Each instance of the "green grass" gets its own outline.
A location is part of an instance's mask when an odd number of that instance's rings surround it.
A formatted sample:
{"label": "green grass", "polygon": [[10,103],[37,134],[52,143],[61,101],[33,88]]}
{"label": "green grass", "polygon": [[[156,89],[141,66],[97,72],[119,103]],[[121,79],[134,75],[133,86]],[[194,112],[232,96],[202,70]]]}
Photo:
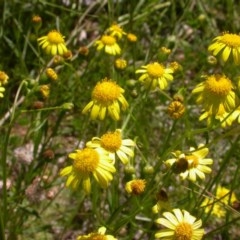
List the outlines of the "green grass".
{"label": "green grass", "polygon": [[[206,120],[198,121],[202,108],[196,102],[196,97],[190,92],[203,80],[202,76],[223,72],[234,82],[236,95],[240,97],[238,84],[239,70],[233,63],[212,65],[208,63],[208,47],[215,37],[226,31],[238,34],[240,29],[239,4],[229,0],[201,1],[172,0],[110,1],[49,1],[39,0],[29,1],[13,0],[1,2],[2,16],[0,23],[1,56],[0,71],[4,71],[10,78],[5,86],[4,98],[0,98],[0,142],[1,146],[0,189],[0,239],[6,240],[25,239],[75,239],[79,235],[95,232],[102,226],[107,227],[107,234],[112,234],[118,239],[155,239],[154,234],[162,227],[154,222],[166,209],[154,214],[151,209],[157,202],[157,196],[161,190],[167,195],[172,208],[185,209],[198,219],[202,219],[205,232],[204,239],[224,239],[235,240],[239,239],[239,202],[221,205],[226,211],[225,216],[217,218],[211,212],[206,213],[201,205],[205,197],[215,199],[216,190],[219,185],[226,187],[240,197],[239,180],[239,134],[240,130],[238,121],[223,129],[218,121],[208,126]],[[124,138],[132,138],[136,142],[135,155],[125,167],[117,158],[115,163],[116,171],[108,188],[103,190],[92,178],[92,190],[90,195],[86,195],[80,185],[75,191],[65,187],[66,178],[59,176],[61,169],[73,163],[67,156],[95,137],[118,128],[123,128]],[[91,99],[92,90],[97,83],[105,77],[112,79],[125,90],[124,95],[129,104],[129,108],[121,114],[119,121],[114,121],[108,116],[103,120],[91,120],[89,114],[82,114],[82,110]],[[188,152],[190,147],[197,147],[201,142],[209,149],[209,154],[205,157],[213,159],[212,174],[206,174],[206,179],[194,182],[183,180],[163,163],[174,156],[170,154],[177,150]],[[141,74],[135,73],[140,67],[156,61],[161,62],[165,65],[176,60],[183,69],[174,73],[174,79],[165,90],[147,90],[138,80]],[[118,42],[122,50],[121,56],[113,56],[97,50],[94,44],[115,21],[128,33],[134,33],[138,39],[136,43],[129,42],[125,36]],[[48,55],[38,46],[37,38],[45,35],[55,28],[65,36],[67,47],[72,53],[72,59],[66,59],[55,65],[52,56]],[[167,109],[175,94],[181,94],[186,111],[180,119],[174,120],[167,114]],[[147,183],[144,193],[138,196],[132,196],[125,191],[125,183],[135,178],[145,179]],[[119,57],[124,58],[128,63],[125,70],[117,70],[114,66],[114,60]],[[48,66],[52,68],[58,73],[58,81],[52,81],[47,77],[45,71]],[[48,98],[44,98],[39,90],[41,85],[50,85],[50,94]],[[35,14],[41,16],[42,24],[40,28],[35,28],[32,18]],[[161,55],[160,47],[168,47],[172,51],[168,57]],[[83,46],[89,47],[88,56],[81,55],[78,50]],[[41,108],[35,108],[38,103],[44,104]],[[69,108],[63,107],[67,103],[73,104]]]}

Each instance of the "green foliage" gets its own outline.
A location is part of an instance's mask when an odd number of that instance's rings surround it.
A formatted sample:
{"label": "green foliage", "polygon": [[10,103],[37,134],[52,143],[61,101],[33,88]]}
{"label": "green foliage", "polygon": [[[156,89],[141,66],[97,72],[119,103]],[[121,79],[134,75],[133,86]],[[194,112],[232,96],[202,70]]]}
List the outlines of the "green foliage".
{"label": "green foliage", "polygon": [[[151,209],[158,202],[160,194],[165,194],[171,208],[185,209],[198,219],[202,219],[205,232],[204,239],[239,239],[239,201],[231,202],[231,194],[240,197],[239,180],[239,157],[240,153],[239,138],[239,123],[235,122],[223,129],[217,120],[208,126],[206,120],[200,121],[201,109],[191,92],[202,80],[201,76],[223,72],[234,82],[236,94],[239,98],[239,69],[232,64],[220,65],[210,65],[207,61],[209,54],[207,49],[213,38],[226,31],[238,34],[240,28],[239,5],[230,0],[222,1],[159,0],[107,1],[38,0],[30,1],[13,0],[1,2],[2,16],[0,23],[1,54],[0,71],[4,71],[9,77],[0,106],[0,142],[1,146],[0,189],[0,239],[6,240],[25,239],[75,239],[80,235],[96,232],[101,225],[107,227],[107,233],[119,239],[154,239],[154,234],[161,228],[155,221],[166,209],[162,209],[155,215]],[[81,186],[73,191],[65,187],[66,179],[58,175],[62,168],[73,164],[67,155],[82,147],[95,136],[99,137],[108,131],[114,131],[119,128],[123,130],[123,138],[133,139],[136,143],[135,154],[125,166],[117,158],[115,163],[116,171],[107,189],[102,189],[93,178],[91,195],[86,195]],[[130,105],[127,111],[121,113],[120,121],[114,121],[108,116],[103,120],[91,120],[89,114],[81,114],[84,108],[91,99],[94,86],[105,77],[113,80],[125,90],[124,95]],[[180,179],[176,169],[167,167],[165,161],[173,157],[172,153],[178,150],[188,154],[190,147],[196,147],[202,143],[210,150],[207,158],[213,158],[212,173],[206,175],[206,179],[194,182]],[[158,61],[167,66],[175,60],[182,66],[179,71],[174,72],[174,79],[165,90],[144,88],[138,79],[142,75],[134,73],[143,66]],[[114,57],[96,49],[95,43],[114,22],[120,25],[125,32],[135,34],[138,40],[130,43],[125,36],[118,41],[123,54]],[[61,32],[72,55],[56,63],[55,58],[47,54],[38,46],[37,39],[55,29]],[[213,215],[213,208],[208,212],[201,206],[205,198],[220,201],[215,195],[219,185],[229,189],[228,202],[220,205],[227,213],[219,218]],[[147,183],[145,191],[139,197],[128,194],[125,189],[125,184],[135,178],[145,179]],[[182,96],[185,113],[180,119],[172,119],[168,113],[168,106],[175,98],[177,94]],[[115,60],[120,57],[128,62],[126,69],[120,70],[114,66]],[[50,67],[54,69],[58,76],[57,80],[51,80],[45,70]],[[40,15],[42,22],[39,26],[32,21],[33,15]],[[50,89],[50,93],[44,96],[40,88],[47,85]],[[170,55],[161,54],[161,46],[171,49]],[[79,47],[86,47],[89,52],[85,55],[80,52]]]}

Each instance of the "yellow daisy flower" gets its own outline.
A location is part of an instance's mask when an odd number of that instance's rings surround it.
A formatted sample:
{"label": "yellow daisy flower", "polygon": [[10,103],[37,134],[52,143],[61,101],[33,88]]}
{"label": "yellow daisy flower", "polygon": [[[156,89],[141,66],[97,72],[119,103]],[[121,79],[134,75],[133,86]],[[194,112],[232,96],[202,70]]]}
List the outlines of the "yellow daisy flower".
{"label": "yellow daisy flower", "polygon": [[81,150],[76,150],[76,152],[69,154],[69,158],[73,160],[72,166],[68,166],[61,170],[60,175],[63,176],[68,176],[66,184],[67,187],[71,187],[75,190],[81,183],[85,193],[89,194],[91,190],[90,176],[94,175],[93,176],[100,185],[100,186],[104,188],[108,187],[109,182],[113,179],[112,175],[116,170],[113,164],[113,160],[109,156],[108,152],[100,148],[97,149],[85,148]]}
{"label": "yellow daisy flower", "polygon": [[240,64],[240,36],[236,34],[227,33],[223,33],[221,36],[217,36],[217,37],[213,39],[213,43],[208,47],[208,50],[215,56],[219,54],[221,55],[221,60],[222,58],[223,62],[227,62],[231,54],[233,58],[235,64],[238,65]]}
{"label": "yellow daisy flower", "polygon": [[121,161],[125,164],[129,163],[129,158],[131,158],[134,156],[134,152],[132,148],[136,145],[134,141],[130,139],[122,139],[121,133],[121,129],[117,129],[117,130],[113,132],[109,132],[101,136],[101,138],[96,137],[92,138],[92,140],[88,142],[87,142],[86,146],[92,148],[96,148],[100,147],[104,149],[109,152],[111,158],[115,161],[115,155],[117,155]]}
{"label": "yellow daisy flower", "polygon": [[224,128],[228,126],[231,126],[233,122],[237,117],[237,110],[231,113],[225,111],[224,107],[221,105],[220,105],[217,113],[214,115],[211,113],[207,111],[201,114],[201,116],[199,118],[200,121],[207,119],[207,124],[210,125],[213,123],[214,119],[219,120],[221,124],[222,127]]}
{"label": "yellow daisy flower", "polygon": [[211,168],[205,165],[211,165],[213,162],[213,160],[209,158],[205,158],[209,151],[208,148],[202,146],[204,145],[199,145],[197,150],[191,146],[190,151],[188,154],[181,153],[180,151],[173,152],[174,158],[166,160],[165,163],[168,166],[173,166],[173,170],[176,169],[176,173],[180,173],[180,177],[183,179],[187,178],[192,181],[196,181],[197,176],[201,179],[205,179],[205,173],[211,173]]}
{"label": "yellow daisy flower", "polygon": [[0,86],[5,85],[8,83],[9,76],[3,71],[0,71]]}
{"label": "yellow daisy flower", "polygon": [[146,87],[152,89],[152,90],[156,89],[157,85],[162,90],[166,88],[168,86],[168,82],[172,81],[173,79],[173,75],[172,77],[173,70],[170,68],[166,68],[161,64],[157,62],[155,62],[141,67],[141,69],[136,70],[136,73],[142,73],[142,74],[139,79],[140,82],[143,82]]}
{"label": "yellow daisy flower", "polygon": [[230,112],[235,108],[236,95],[235,94],[233,90],[233,85],[230,79],[223,75],[210,75],[212,76],[207,76],[205,81],[199,84],[194,88],[192,92],[193,94],[197,94],[197,98],[196,101],[197,103],[202,105],[205,111],[207,111],[212,115],[216,115],[221,107],[221,111]]}
{"label": "yellow daisy flower", "polygon": [[38,42],[41,47],[45,50],[47,54],[56,55],[64,55],[64,53],[68,52],[68,50],[65,43],[64,38],[58,31],[54,30],[52,30],[45,36],[38,38]]}
{"label": "yellow daisy flower", "polygon": [[116,55],[121,53],[121,50],[116,40],[113,36],[107,35],[103,35],[100,39],[95,42],[95,44],[97,47],[98,52],[99,50],[104,49],[105,52],[111,55]]}
{"label": "yellow daisy flower", "polygon": [[235,193],[224,187],[218,186],[216,192],[216,196],[213,198],[215,199],[205,198],[201,205],[204,209],[205,213],[207,213],[211,212],[211,214],[217,216],[218,218],[225,217],[226,213],[226,209],[225,205],[229,205],[227,204],[233,205],[237,200]]}
{"label": "yellow daisy flower", "polygon": [[123,95],[124,91],[121,87],[111,80],[109,80],[106,78],[102,80],[103,81],[97,83],[92,92],[92,101],[89,102],[85,107],[82,112],[83,113],[87,113],[90,109],[91,111],[90,116],[93,120],[98,118],[102,121],[105,117],[107,112],[109,114],[111,118],[115,120],[119,120],[120,118],[120,104],[118,103],[121,103],[121,107],[123,111],[127,109],[128,105],[128,103]]}
{"label": "yellow daisy flower", "polygon": [[115,23],[111,25],[106,31],[106,33],[110,35],[111,36],[115,37],[119,39],[121,39],[123,35],[127,35],[126,34],[123,30],[118,24]]}
{"label": "yellow daisy flower", "polygon": [[79,236],[78,235],[77,240],[117,240],[114,236],[110,235],[106,235],[105,232],[106,232],[106,228],[105,227],[101,227],[99,228],[97,233],[92,233],[85,235]]}
{"label": "yellow daisy flower", "polygon": [[146,185],[146,180],[142,179],[133,179],[135,180],[128,181],[125,186],[125,189],[129,194],[138,195],[142,194],[144,192]]}
{"label": "yellow daisy flower", "polygon": [[163,214],[164,218],[160,218],[156,220],[156,223],[160,224],[166,227],[168,229],[164,229],[159,231],[155,234],[155,237],[159,239],[178,240],[201,240],[204,234],[204,229],[199,227],[203,226],[202,225],[202,221],[200,220],[196,221],[196,219],[194,216],[190,215],[190,213],[185,210],[175,209],[174,208],[172,212],[164,212]]}

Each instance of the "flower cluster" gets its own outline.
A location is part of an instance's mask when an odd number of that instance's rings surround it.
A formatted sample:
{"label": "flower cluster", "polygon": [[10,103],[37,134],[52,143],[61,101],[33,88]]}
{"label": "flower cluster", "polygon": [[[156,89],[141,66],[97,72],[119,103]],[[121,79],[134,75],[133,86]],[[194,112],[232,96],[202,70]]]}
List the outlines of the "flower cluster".
{"label": "flower cluster", "polygon": [[97,50],[100,51],[100,50],[104,50],[104,52],[110,55],[117,55],[121,54],[121,49],[118,42],[120,40],[124,37],[122,36],[127,36],[127,38],[130,42],[134,42],[137,41],[137,37],[133,34],[131,33],[127,34],[122,28],[122,27],[115,23],[113,23],[98,40],[95,41],[95,45]]}
{"label": "flower cluster", "polygon": [[116,154],[124,164],[127,164],[130,158],[134,156],[133,148],[135,147],[135,142],[130,139],[122,139],[121,132],[122,130],[118,129],[114,132],[109,132],[105,134],[100,138],[96,137],[92,138],[92,140],[86,143],[86,147],[80,150],[79,148],[76,152],[69,154],[69,158],[73,160],[72,166],[68,166],[61,170],[60,175],[63,176],[68,176],[66,186],[75,189],[81,184],[86,193],[89,194],[91,190],[91,186],[90,177],[92,175],[100,185],[100,186],[104,188],[108,187],[109,183],[112,179],[112,174],[116,172],[116,170],[114,166],[116,157]]}
{"label": "flower cluster", "polygon": [[[239,113],[240,106],[240,102],[238,96],[236,92],[238,89],[237,84],[229,78],[225,73],[219,73],[215,74],[204,76],[204,81],[200,83],[193,89],[192,93],[197,96],[196,102],[203,106],[203,112],[199,118],[199,120],[207,119],[208,125],[211,125],[216,120],[220,121],[222,127],[230,126],[235,120],[239,121],[240,111]],[[208,47],[209,52],[210,52],[215,56],[220,55],[221,64],[225,64],[230,62],[231,56],[235,65],[240,65],[240,36],[236,34],[228,33],[223,33],[222,35],[217,37],[213,39],[213,43]],[[216,62],[217,59],[213,60]]]}

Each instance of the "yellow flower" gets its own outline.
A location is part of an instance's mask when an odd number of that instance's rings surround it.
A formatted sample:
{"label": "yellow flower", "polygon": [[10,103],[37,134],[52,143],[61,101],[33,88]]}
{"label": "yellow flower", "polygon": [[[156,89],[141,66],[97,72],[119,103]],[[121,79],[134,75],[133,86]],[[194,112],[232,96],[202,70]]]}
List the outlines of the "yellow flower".
{"label": "yellow flower", "polygon": [[219,120],[223,128],[227,126],[231,126],[234,120],[237,119],[238,111],[238,110],[233,111],[235,112],[230,113],[225,111],[224,107],[221,105],[220,105],[217,113],[214,115],[211,113],[207,111],[202,113],[199,119],[201,121],[205,119],[207,119],[207,124],[210,125],[213,123],[214,119]]}
{"label": "yellow flower", "polygon": [[110,235],[106,235],[105,232],[106,232],[106,228],[105,227],[101,227],[99,228],[97,233],[92,233],[85,235],[79,236],[78,235],[77,240],[117,240],[114,236]]}
{"label": "yellow flower", "polygon": [[217,115],[220,108],[220,111],[231,112],[235,107],[236,96],[233,90],[233,85],[230,79],[223,75],[210,75],[212,76],[207,76],[205,81],[199,84],[193,89],[192,93],[198,95],[196,100],[198,104],[202,105],[205,111],[207,111],[212,115]]}
{"label": "yellow flower", "polygon": [[171,53],[171,49],[170,49],[166,47],[161,47],[160,50],[160,52],[166,55],[169,55]]}
{"label": "yellow flower", "polygon": [[215,199],[205,198],[201,205],[204,209],[205,213],[207,213],[211,212],[211,214],[216,216],[220,218],[225,216],[226,214],[226,209],[225,205],[233,205],[237,200],[235,193],[224,187],[218,186],[216,192],[216,196],[213,198]]}
{"label": "yellow flower", "polygon": [[113,164],[113,160],[112,160],[107,152],[100,148],[97,149],[85,148],[81,150],[76,150],[76,152],[69,154],[69,158],[74,160],[72,166],[68,166],[61,170],[60,175],[63,176],[68,176],[66,184],[67,187],[71,187],[75,190],[81,183],[85,193],[89,194],[91,190],[90,176],[94,175],[93,176],[100,185],[100,186],[104,188],[108,187],[109,182],[113,179],[112,175],[116,170]]}
{"label": "yellow flower", "polygon": [[125,186],[125,189],[129,194],[138,195],[142,194],[144,192],[146,185],[146,180],[142,179],[133,179],[135,180],[128,181]]}
{"label": "yellow flower", "polygon": [[136,145],[134,141],[130,139],[122,139],[121,133],[121,129],[118,129],[114,132],[109,132],[101,136],[101,138],[96,137],[92,138],[92,140],[86,143],[87,147],[93,148],[97,148],[100,147],[104,149],[110,153],[110,157],[115,161],[115,155],[117,155],[121,161],[125,164],[127,164],[129,160],[129,158],[134,156],[134,152],[132,148]]}
{"label": "yellow flower", "polygon": [[235,193],[230,191],[230,190],[224,187],[218,186],[217,189],[216,194],[216,198],[218,199],[225,204],[233,203],[233,202],[237,201],[237,199]]}
{"label": "yellow flower", "polygon": [[9,76],[3,71],[0,71],[0,86],[4,85],[8,83]]}
{"label": "yellow flower", "polygon": [[128,33],[127,35],[127,39],[131,42],[136,42],[137,40],[137,36],[136,35],[132,33]]}
{"label": "yellow flower", "polygon": [[45,36],[38,38],[38,42],[41,47],[45,50],[47,54],[55,55],[60,54],[58,55],[62,55],[67,52],[68,52],[68,50],[65,43],[64,38],[58,31],[54,30],[52,31],[51,31]]}
{"label": "yellow flower", "polygon": [[215,56],[221,53],[221,59],[225,62],[228,60],[230,55],[232,55],[233,59],[235,64],[238,65],[240,64],[240,36],[236,34],[227,33],[223,33],[221,36],[217,36],[217,37],[213,39],[213,43],[208,47],[208,50]]}
{"label": "yellow flower", "polygon": [[3,98],[4,97],[3,93],[5,92],[5,88],[1,86],[0,87],[0,98]]}
{"label": "yellow flower", "polygon": [[224,207],[219,203],[213,200],[214,199],[205,198],[201,205],[201,207],[205,208],[204,209],[204,212],[207,213],[211,212],[211,214],[217,216],[219,218],[221,218],[225,216],[226,215],[226,211]]}
{"label": "yellow flower", "polygon": [[54,70],[55,69],[49,68],[46,69],[46,74],[51,80],[56,81],[58,79],[58,75],[57,74]]}
{"label": "yellow flower", "polygon": [[175,100],[171,102],[168,107],[168,113],[170,117],[174,119],[178,119],[182,117],[185,112],[185,107],[182,102]]}
{"label": "yellow flower", "polygon": [[103,81],[97,83],[92,92],[92,101],[89,102],[85,107],[81,113],[85,113],[91,110],[90,116],[93,120],[98,118],[102,121],[105,117],[107,112],[109,114],[111,118],[115,120],[119,120],[120,118],[120,104],[118,103],[121,103],[122,110],[126,110],[128,106],[128,103],[123,95],[124,91],[121,87],[111,80],[109,80],[106,78],[102,80]]}
{"label": "yellow flower", "polygon": [[172,212],[164,212],[163,214],[164,218],[160,218],[156,220],[156,223],[160,224],[166,227],[168,229],[164,229],[159,231],[155,234],[155,237],[160,239],[177,240],[201,240],[204,234],[204,229],[200,228],[202,225],[202,221],[200,220],[196,221],[196,219],[194,216],[190,215],[190,213],[185,210],[175,209],[174,208]]}
{"label": "yellow flower", "polygon": [[157,62],[156,62],[143,66],[135,72],[138,73],[142,73],[142,74],[139,79],[139,81],[144,83],[144,85],[148,88],[150,87],[153,91],[158,85],[161,90],[162,90],[166,88],[168,86],[168,82],[173,80],[173,75],[172,77],[173,70],[170,68],[166,68],[161,64]]}
{"label": "yellow flower", "polygon": [[49,85],[41,85],[39,91],[40,89],[41,95],[42,93],[43,98],[48,98],[50,93],[50,89]]}
{"label": "yellow flower", "polygon": [[111,55],[116,55],[121,53],[121,50],[114,37],[109,35],[103,35],[100,39],[95,42],[96,47],[97,45],[97,50],[105,49],[104,50],[105,52]]}
{"label": "yellow flower", "polygon": [[115,66],[117,69],[121,69],[121,70],[126,68],[127,64],[126,60],[119,58],[115,60]]}
{"label": "yellow flower", "polygon": [[169,67],[173,70],[173,72],[181,71],[182,69],[182,67],[178,62],[174,61],[169,63]]}
{"label": "yellow flower", "polygon": [[176,173],[180,173],[180,177],[183,179],[187,178],[192,181],[196,181],[196,179],[197,175],[200,179],[205,179],[205,174],[203,173],[211,173],[211,168],[205,165],[211,165],[213,162],[213,160],[209,158],[205,158],[209,151],[207,147],[203,147],[203,145],[199,145],[198,149],[197,150],[191,146],[190,151],[187,155],[178,151],[171,153],[173,154],[175,158],[171,159],[169,159],[164,163],[168,166],[173,166],[173,171],[175,166],[176,169]]}
{"label": "yellow flower", "polygon": [[115,37],[119,39],[121,39],[123,35],[127,35],[126,34],[123,30],[118,24],[115,23],[111,25],[106,31],[106,33],[110,35],[111,36]]}

